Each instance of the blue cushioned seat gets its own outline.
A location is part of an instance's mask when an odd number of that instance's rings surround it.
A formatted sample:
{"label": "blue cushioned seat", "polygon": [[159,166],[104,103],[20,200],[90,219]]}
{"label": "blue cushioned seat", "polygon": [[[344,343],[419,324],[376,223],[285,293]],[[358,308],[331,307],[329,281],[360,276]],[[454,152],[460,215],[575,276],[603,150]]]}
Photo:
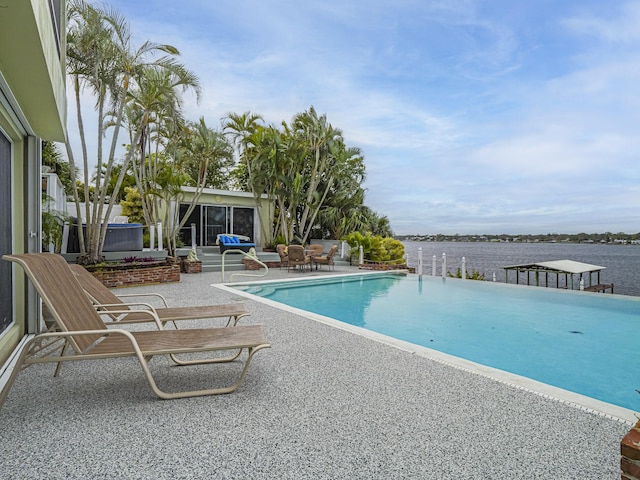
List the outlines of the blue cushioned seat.
{"label": "blue cushioned seat", "polygon": [[255,247],[255,243],[241,241],[239,237],[228,235],[218,235],[218,241],[220,248],[220,254],[227,250],[233,249],[236,250],[240,250],[244,252],[248,252],[250,248]]}

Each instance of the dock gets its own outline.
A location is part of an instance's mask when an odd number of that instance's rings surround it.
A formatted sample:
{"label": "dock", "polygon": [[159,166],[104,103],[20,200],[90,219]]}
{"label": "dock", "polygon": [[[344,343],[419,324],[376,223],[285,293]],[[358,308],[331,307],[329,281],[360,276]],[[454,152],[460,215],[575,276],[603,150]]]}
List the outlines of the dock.
{"label": "dock", "polygon": [[589,286],[584,288],[584,292],[585,291],[604,293],[608,291],[606,290],[610,290],[610,293],[614,293],[614,284],[596,284],[598,285]]}
{"label": "dock", "polygon": [[[526,279],[527,285],[531,285],[530,273],[534,273],[535,286],[540,286],[542,278],[547,288],[549,285],[549,274],[555,275],[556,280],[555,284],[557,288],[574,289],[574,275],[579,275],[579,286],[580,290],[596,292],[604,292],[610,289],[613,294],[613,284],[604,284],[600,283],[600,272],[607,267],[578,262],[571,260],[557,260],[549,261],[514,265],[503,267],[505,271],[505,282],[508,282],[508,273],[515,270],[516,276],[516,284],[520,284],[520,273],[526,274]],[[597,283],[594,285],[592,281],[592,277],[595,273]],[[560,276],[564,276],[564,287],[560,282]],[[588,278],[589,286],[584,286],[585,281],[585,277]]]}

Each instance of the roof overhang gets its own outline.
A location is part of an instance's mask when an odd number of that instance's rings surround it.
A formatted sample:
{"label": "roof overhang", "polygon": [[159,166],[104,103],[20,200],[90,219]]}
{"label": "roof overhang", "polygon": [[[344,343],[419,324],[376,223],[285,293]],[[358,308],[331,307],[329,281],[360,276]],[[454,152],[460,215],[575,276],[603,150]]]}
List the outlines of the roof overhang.
{"label": "roof overhang", "polygon": [[555,261],[539,262],[502,267],[506,270],[535,271],[541,271],[559,273],[577,274],[594,272],[604,270],[606,267],[568,260],[559,260]]}
{"label": "roof overhang", "polygon": [[10,89],[10,93],[16,101],[21,115],[28,121],[28,127],[36,136],[49,140],[63,142],[65,138],[66,122],[65,57],[63,41],[55,30],[55,25],[48,1],[7,0],[0,10],[0,71]]}

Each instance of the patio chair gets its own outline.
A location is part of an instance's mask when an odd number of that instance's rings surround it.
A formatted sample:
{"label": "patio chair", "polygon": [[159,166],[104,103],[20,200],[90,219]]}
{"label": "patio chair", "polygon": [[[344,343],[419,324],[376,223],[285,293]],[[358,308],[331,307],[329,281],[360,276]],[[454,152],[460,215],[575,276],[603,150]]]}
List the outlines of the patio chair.
{"label": "patio chair", "polygon": [[[177,329],[176,321],[211,318],[228,318],[225,326],[236,325],[241,318],[250,314],[245,305],[240,302],[228,304],[209,305],[189,307],[169,307],[165,298],[161,295],[156,293],[136,294],[115,294],[81,265],[70,263],[69,267],[101,315],[108,316],[112,322],[131,323],[148,322],[158,320],[163,323],[172,322]],[[140,298],[146,296],[157,298],[165,306],[161,308],[154,308],[149,302],[124,302],[123,298]]]}
{"label": "patio chair", "polygon": [[323,245],[319,244],[309,244],[306,250],[308,254],[312,257],[321,256],[323,253]]}
{"label": "patio chair", "polygon": [[313,258],[313,262],[316,266],[321,265],[326,265],[330,266],[333,271],[335,266],[333,258],[336,254],[338,250],[338,246],[334,244],[326,255],[318,256]]}
{"label": "patio chair", "polygon": [[311,258],[309,255],[305,254],[304,247],[300,245],[288,245],[288,271],[292,267],[300,266],[302,270],[303,268],[308,265],[310,269],[311,262]]}
{"label": "patio chair", "polygon": [[281,269],[284,265],[288,266],[288,259],[287,246],[283,244],[279,244],[276,246],[276,250],[280,258],[280,267]]}
{"label": "patio chair", "polygon": [[[0,394],[0,408],[17,374],[26,367],[38,363],[57,363],[67,361],[92,360],[125,357],[136,357],[152,390],[159,398],[170,399],[229,393],[235,391],[243,381],[255,353],[270,346],[264,334],[262,325],[239,326],[199,329],[162,330],[162,322],[156,322],[159,330],[145,331],[130,331],[122,329],[108,329],[62,256],[46,253],[4,255],[2,259],[20,264],[51,314],[59,331],[49,331],[35,335],[26,341],[4,388]],[[238,379],[230,386],[173,392],[165,392],[158,387],[149,366],[152,356],[186,353],[216,352],[246,348],[247,355]],[[220,363],[220,359],[207,357],[197,363]],[[72,353],[66,352],[68,345],[73,349]]]}

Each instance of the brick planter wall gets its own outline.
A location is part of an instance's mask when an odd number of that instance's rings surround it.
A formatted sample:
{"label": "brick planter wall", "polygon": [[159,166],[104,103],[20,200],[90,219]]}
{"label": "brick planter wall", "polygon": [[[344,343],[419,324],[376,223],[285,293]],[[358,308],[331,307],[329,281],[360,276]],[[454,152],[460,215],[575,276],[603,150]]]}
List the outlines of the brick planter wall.
{"label": "brick planter wall", "polygon": [[387,264],[366,263],[364,264],[360,264],[359,267],[360,269],[369,270],[379,270],[383,271],[392,270],[397,270],[408,269],[407,264],[395,264],[397,265]]}
{"label": "brick planter wall", "polygon": [[[253,260],[247,259],[249,258],[245,258],[241,261],[244,263],[246,270],[260,270],[263,266]],[[281,261],[270,261],[272,262],[266,261],[268,262],[262,262],[269,268],[281,268]]]}
{"label": "brick planter wall", "polygon": [[627,434],[621,441],[621,480],[640,480],[640,420]]}
{"label": "brick planter wall", "polygon": [[202,271],[202,262],[200,261],[188,261],[184,260],[183,262],[182,260],[182,272],[189,274],[196,273],[201,273]]}
{"label": "brick planter wall", "polygon": [[120,265],[112,267],[91,267],[87,269],[108,288],[159,283],[180,282],[180,262],[167,261],[159,265],[155,264]]}

